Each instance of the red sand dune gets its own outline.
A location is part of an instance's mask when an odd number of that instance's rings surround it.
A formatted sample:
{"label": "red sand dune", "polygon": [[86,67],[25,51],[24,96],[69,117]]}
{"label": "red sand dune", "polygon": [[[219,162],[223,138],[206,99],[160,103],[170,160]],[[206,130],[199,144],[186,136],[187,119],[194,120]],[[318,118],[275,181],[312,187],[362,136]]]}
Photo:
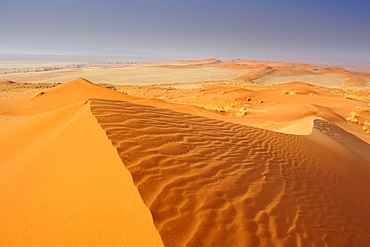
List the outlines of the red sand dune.
{"label": "red sand dune", "polygon": [[271,67],[267,65],[263,64],[254,64],[247,66],[251,69],[246,74],[233,78],[233,80],[240,81],[249,81],[257,79],[263,76],[265,76],[274,72],[274,69]]}
{"label": "red sand dune", "polygon": [[0,243],[5,246],[163,246],[160,236],[154,226],[150,212],[144,204],[132,181],[131,175],[122,164],[113,147],[91,113],[89,107],[82,102],[45,113],[27,117],[0,118],[0,143],[1,148],[0,185]]}
{"label": "red sand dune", "polygon": [[[52,88],[0,101],[0,199],[0,243],[6,246],[298,246],[367,246],[370,242],[370,145],[339,127],[330,120],[314,119],[312,133],[308,135],[296,135],[280,133],[221,120],[223,116],[192,106],[167,103],[159,100],[134,97],[99,87],[83,79],[77,80]],[[286,87],[301,87],[302,91],[317,90],[302,83],[291,83]],[[333,114],[317,105],[321,113]]]}

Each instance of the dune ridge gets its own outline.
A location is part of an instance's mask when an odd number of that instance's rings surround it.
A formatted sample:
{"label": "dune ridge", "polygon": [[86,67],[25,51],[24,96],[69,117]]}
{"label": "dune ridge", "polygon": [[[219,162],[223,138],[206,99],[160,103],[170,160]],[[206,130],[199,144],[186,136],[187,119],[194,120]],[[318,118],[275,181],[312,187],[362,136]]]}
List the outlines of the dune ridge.
{"label": "dune ridge", "polygon": [[91,110],[116,148],[123,162],[132,174],[135,183],[144,201],[151,211],[156,226],[159,231],[166,246],[304,246],[312,244],[316,246],[340,246],[353,245],[362,246],[370,242],[370,235],[367,230],[370,226],[370,201],[367,196],[369,190],[370,168],[370,157],[355,151],[337,138],[345,132],[357,146],[368,151],[368,144],[324,120],[316,120],[313,132],[310,136],[290,135],[157,108],[119,101],[91,99]]}

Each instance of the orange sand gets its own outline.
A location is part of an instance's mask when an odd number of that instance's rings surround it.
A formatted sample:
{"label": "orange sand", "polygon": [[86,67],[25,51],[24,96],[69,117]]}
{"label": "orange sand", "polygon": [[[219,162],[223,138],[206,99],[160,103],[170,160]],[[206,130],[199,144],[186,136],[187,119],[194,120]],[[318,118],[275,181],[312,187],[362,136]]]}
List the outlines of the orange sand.
{"label": "orange sand", "polygon": [[26,117],[5,117],[0,120],[1,165],[0,170],[0,196],[1,200],[0,221],[0,242],[5,246],[163,246],[160,236],[154,226],[150,212],[144,204],[137,190],[132,182],[132,177],[122,163],[89,109],[89,104],[81,102],[44,113]]}
{"label": "orange sand", "polygon": [[[166,95],[181,104],[171,103],[139,94],[132,96],[103,88],[81,78],[52,88],[40,89],[9,98],[0,99],[0,233],[0,242],[5,246],[364,246],[370,245],[370,140],[359,124],[348,122],[344,117],[357,106],[365,107],[370,102],[352,99],[305,83],[295,82],[273,87],[248,88],[235,85],[211,85],[195,89],[167,89]],[[189,105],[189,101],[193,103],[207,102],[222,103],[225,98],[241,104],[249,104],[253,111],[241,116],[231,116],[235,109],[215,110]],[[358,118],[362,123],[369,118],[369,112],[359,112]],[[265,125],[266,120],[285,122],[283,126]],[[166,92],[160,87],[151,87],[150,93]],[[213,58],[200,63],[218,63]]]}

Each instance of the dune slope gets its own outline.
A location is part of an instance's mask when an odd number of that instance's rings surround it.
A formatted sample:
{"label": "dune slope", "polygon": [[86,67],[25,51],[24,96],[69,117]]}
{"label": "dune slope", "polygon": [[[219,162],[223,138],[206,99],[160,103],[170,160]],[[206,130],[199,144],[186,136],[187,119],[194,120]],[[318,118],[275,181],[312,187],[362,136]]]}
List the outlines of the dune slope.
{"label": "dune slope", "polygon": [[124,164],[130,171],[141,196],[153,215],[154,222],[166,246],[365,246],[370,243],[370,200],[368,196],[370,192],[370,156],[363,150],[369,150],[369,145],[352,135],[324,120],[315,120],[313,133],[308,136],[289,135],[251,127],[128,102],[95,99],[91,100],[91,110],[117,150]]}
{"label": "dune slope", "polygon": [[154,226],[150,212],[143,202],[132,181],[131,175],[123,165],[116,151],[89,110],[89,106],[82,103],[74,104],[41,114],[25,117],[4,117],[0,118],[0,246],[163,246],[160,236]]}

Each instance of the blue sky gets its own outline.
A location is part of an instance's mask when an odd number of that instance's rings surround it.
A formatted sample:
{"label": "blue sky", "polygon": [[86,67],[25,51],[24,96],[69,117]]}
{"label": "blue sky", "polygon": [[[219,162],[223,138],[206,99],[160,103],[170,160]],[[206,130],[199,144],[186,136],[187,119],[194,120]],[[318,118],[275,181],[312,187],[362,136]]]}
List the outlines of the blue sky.
{"label": "blue sky", "polygon": [[50,0],[13,0],[2,2],[0,10],[0,46],[0,53],[12,53],[20,43],[19,51],[27,50],[27,43],[34,44],[40,41],[78,48],[83,47],[92,47],[104,50],[122,49],[168,56],[176,58],[202,57],[267,59],[296,60],[341,60],[370,62],[370,1],[314,0],[309,1],[235,0],[224,1],[194,0],[183,1],[173,0],[88,0],[73,1],[69,0],[58,1]]}

